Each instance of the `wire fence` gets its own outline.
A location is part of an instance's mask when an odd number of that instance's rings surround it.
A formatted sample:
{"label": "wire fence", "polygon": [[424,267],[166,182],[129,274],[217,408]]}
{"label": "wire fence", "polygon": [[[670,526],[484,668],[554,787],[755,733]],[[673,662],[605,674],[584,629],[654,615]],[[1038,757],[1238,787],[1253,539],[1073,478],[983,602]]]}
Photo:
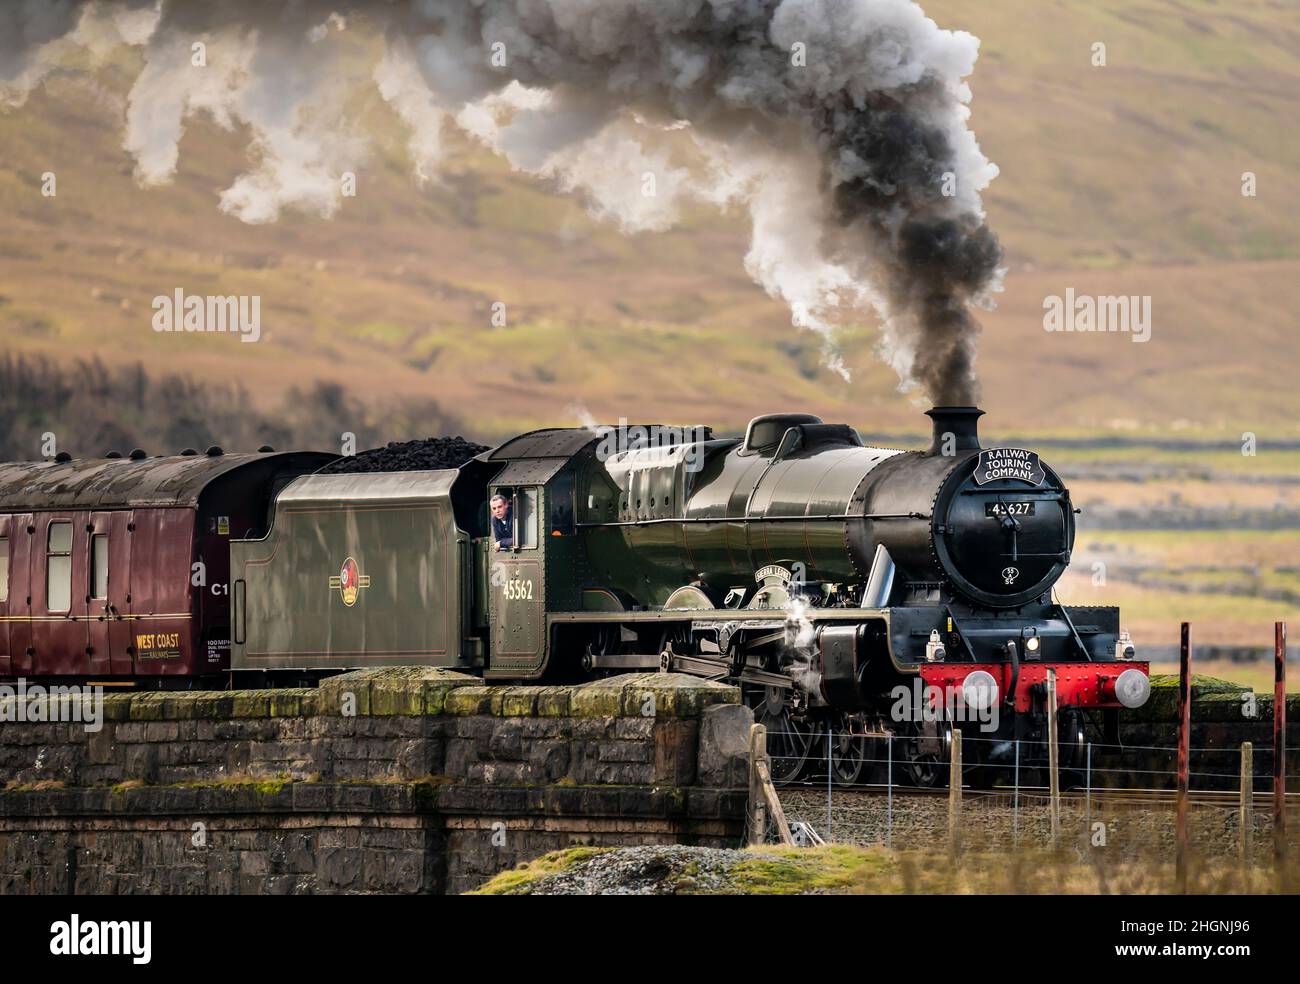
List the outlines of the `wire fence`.
{"label": "wire fence", "polygon": [[[1096,852],[1127,859],[1173,859],[1178,848],[1177,747],[1081,742],[1059,746],[1054,795],[1048,742],[961,735],[961,777],[952,782],[952,738],[855,735],[768,731],[767,746],[771,772],[795,843],[881,844],[902,849],[933,849],[937,843],[967,852],[1037,847]],[[1188,850],[1202,857],[1233,858],[1252,864],[1270,864],[1275,855],[1272,748],[1248,749],[1203,746],[1190,749],[1186,831]],[[1300,796],[1291,796],[1284,802],[1284,844],[1292,857],[1300,853]]]}

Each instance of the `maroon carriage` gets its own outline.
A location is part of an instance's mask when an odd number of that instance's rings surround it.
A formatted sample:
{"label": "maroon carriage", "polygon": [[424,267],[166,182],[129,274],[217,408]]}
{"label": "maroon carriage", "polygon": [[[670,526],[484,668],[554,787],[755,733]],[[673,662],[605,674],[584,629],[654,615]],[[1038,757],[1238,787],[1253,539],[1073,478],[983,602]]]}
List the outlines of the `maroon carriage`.
{"label": "maroon carriage", "polygon": [[337,456],[312,452],[226,454],[214,447],[203,453],[148,457],[137,451],[128,457],[0,463],[0,679],[76,676],[108,679],[181,678],[217,673],[229,668],[229,538],[265,536],[274,495],[292,479],[315,470]]}

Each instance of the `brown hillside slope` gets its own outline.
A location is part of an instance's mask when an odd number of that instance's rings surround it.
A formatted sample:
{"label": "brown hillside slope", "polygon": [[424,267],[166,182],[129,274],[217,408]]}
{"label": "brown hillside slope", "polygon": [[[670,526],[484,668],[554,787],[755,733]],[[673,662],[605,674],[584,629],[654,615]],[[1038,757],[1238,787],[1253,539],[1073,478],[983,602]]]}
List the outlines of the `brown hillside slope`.
{"label": "brown hillside slope", "polygon": [[[0,113],[0,329],[4,349],[65,360],[98,356],[110,365],[142,361],[150,372],[239,382],[265,408],[277,405],[288,383],[340,382],[361,398],[433,397],[481,440],[539,424],[573,423],[584,410],[599,418],[635,417],[739,426],[751,414],[776,407],[804,408],[869,429],[917,429],[914,403],[897,393],[894,373],[871,358],[875,330],[868,321],[843,340],[854,379],[846,384],[820,367],[816,340],[791,328],[786,310],[751,283],[741,268],[747,235],[742,217],[700,212],[675,231],[628,238],[592,222],[576,203],[458,141],[441,185],[420,189],[410,177],[401,130],[382,105],[363,106],[381,145],[359,174],[359,192],[332,221],[292,214],[269,226],[247,226],[217,211],[217,195],[247,166],[245,137],[196,120],[186,130],[176,183],[146,191],[135,186],[121,142],[123,99],[133,65],[124,57],[94,74],[70,71],[50,81],[21,109]],[[1285,380],[1300,361],[1300,255],[1292,225],[1300,190],[1300,29],[1284,2],[1231,4],[1163,0],[973,4],[939,0],[924,5],[942,26],[973,30],[985,44],[972,84],[975,131],[1002,173],[985,199],[1011,265],[997,311],[984,315],[983,403],[1003,430],[1053,432],[1115,429],[1231,435],[1300,433],[1300,394]],[[250,346],[228,337],[160,335],[150,330],[150,298],[180,287],[195,293],[261,294],[264,341]],[[1071,287],[1081,293],[1151,295],[1152,341],[1135,345],[1127,335],[1049,335],[1041,326],[1043,297]],[[508,327],[488,326],[493,302],[507,303]],[[56,199],[38,193],[45,170],[59,175]],[[1239,194],[1245,169],[1258,176],[1258,198]],[[1088,63],[1094,41],[1107,44],[1106,68]]]}

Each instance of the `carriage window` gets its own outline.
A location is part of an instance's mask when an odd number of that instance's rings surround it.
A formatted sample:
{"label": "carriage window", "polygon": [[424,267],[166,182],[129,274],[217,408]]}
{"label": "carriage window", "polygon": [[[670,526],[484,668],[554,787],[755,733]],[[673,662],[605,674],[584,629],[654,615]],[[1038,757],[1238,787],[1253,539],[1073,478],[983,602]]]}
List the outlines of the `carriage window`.
{"label": "carriage window", "polygon": [[108,536],[101,534],[92,535],[91,544],[91,585],[90,596],[95,599],[106,599],[108,584]]}
{"label": "carriage window", "polygon": [[516,499],[519,511],[518,521],[519,549],[535,549],[538,545],[538,489],[533,488],[519,490]]}
{"label": "carriage window", "polygon": [[48,526],[46,584],[47,611],[66,611],[70,609],[71,591],[71,572],[72,524],[68,522],[51,522]]}
{"label": "carriage window", "polygon": [[9,572],[9,546],[7,538],[0,538],[0,603],[8,602]]}

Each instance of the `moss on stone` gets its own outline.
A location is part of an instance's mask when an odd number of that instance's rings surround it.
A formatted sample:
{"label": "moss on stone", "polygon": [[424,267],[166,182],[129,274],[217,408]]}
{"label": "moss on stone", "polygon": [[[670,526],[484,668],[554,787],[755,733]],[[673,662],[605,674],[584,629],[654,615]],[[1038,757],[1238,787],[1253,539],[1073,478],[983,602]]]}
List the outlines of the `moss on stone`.
{"label": "moss on stone", "polygon": [[629,673],[578,686],[571,690],[570,714],[575,717],[648,717],[697,718],[709,705],[739,703],[739,692],[733,687],[681,673]]}
{"label": "moss on stone", "polygon": [[630,674],[623,698],[622,715],[629,717],[651,716],[658,717],[695,718],[700,716],[705,708],[717,704],[739,703],[739,692],[733,687],[681,673]]}
{"label": "moss on stone", "polygon": [[407,681],[399,680],[376,679],[370,682],[369,714],[373,716],[418,716],[424,713],[424,695],[421,687],[409,685]]}
{"label": "moss on stone", "polygon": [[[429,681],[424,684],[424,703],[423,714],[436,716],[445,713],[446,700],[452,694],[463,688],[473,685],[478,682],[477,678],[459,674],[448,674],[447,678],[435,681]],[[452,675],[459,679],[449,679]]]}
{"label": "moss on stone", "polygon": [[501,873],[479,888],[466,893],[470,895],[503,895],[516,894],[542,878],[563,872],[575,865],[612,850],[612,848],[577,847],[551,853]]}
{"label": "moss on stone", "polygon": [[288,773],[282,772],[272,776],[233,775],[219,778],[182,781],[155,788],[198,789],[235,789],[250,790],[263,795],[276,795],[295,782]]}
{"label": "moss on stone", "polygon": [[172,693],[168,692],[164,695],[162,713],[162,719],[169,721],[194,719],[196,701],[194,692],[184,692]]}
{"label": "moss on stone", "polygon": [[620,717],[626,684],[621,676],[579,686],[574,689],[570,701],[570,716],[575,717]]}
{"label": "moss on stone", "polygon": [[711,705],[737,703],[740,695],[734,688],[682,674],[630,673],[575,686],[507,686],[487,684],[480,678],[444,668],[409,666],[355,671],[326,678],[317,687],[224,691],[164,691],[105,695],[104,718],[111,721],[215,721],[235,719],[329,715],[368,716],[481,715],[519,717],[645,717],[696,718]]}
{"label": "moss on stone", "polygon": [[130,698],[130,706],[128,717],[130,721],[156,721],[163,720],[164,704],[167,695],[161,692],[133,693]]}
{"label": "moss on stone", "polygon": [[[1193,673],[1192,678],[1192,692],[1194,697],[1202,694],[1221,693],[1229,692],[1234,693],[1250,689],[1241,685],[1213,677]],[[1150,679],[1153,694],[1156,690],[1172,689],[1176,696],[1181,678],[1176,674],[1151,674]]]}
{"label": "moss on stone", "polygon": [[[1248,694],[1250,689],[1217,678],[1193,674],[1191,687],[1192,713],[1193,720],[1234,720],[1242,716],[1240,712],[1243,695]],[[1146,704],[1139,708],[1123,711],[1126,722],[1176,722],[1178,717],[1179,679],[1178,675],[1156,674],[1151,676],[1151,694]],[[1230,706],[1235,701],[1236,707]]]}
{"label": "moss on stone", "polygon": [[271,692],[267,691],[236,691],[232,693],[233,700],[229,716],[236,718],[264,718],[270,716]]}
{"label": "moss on stone", "polygon": [[491,707],[495,689],[488,686],[467,686],[454,689],[445,695],[443,712],[448,715],[457,716],[477,716],[491,713]]}
{"label": "moss on stone", "polygon": [[501,694],[501,715],[505,717],[532,717],[535,713],[538,688],[521,686],[503,688]]}
{"label": "moss on stone", "polygon": [[299,689],[286,689],[271,692],[268,706],[268,714],[273,717],[286,716],[300,716],[302,712],[303,690]]}
{"label": "moss on stone", "polygon": [[198,720],[221,720],[230,718],[234,702],[233,695],[226,693],[198,693],[192,701],[193,709],[193,717]]}
{"label": "moss on stone", "polygon": [[355,702],[354,712],[358,715],[407,716],[444,714],[447,696],[456,690],[482,683],[478,678],[445,668],[421,666],[398,666],[356,671],[329,678],[321,682],[317,690],[316,708],[318,713],[337,715],[342,713],[345,695],[352,694]]}
{"label": "moss on stone", "polygon": [[130,720],[130,711],[133,695],[129,694],[120,693],[116,694],[106,694],[103,700],[103,720],[116,722]]}
{"label": "moss on stone", "polygon": [[329,716],[343,716],[346,709],[349,716],[361,716],[370,714],[370,678],[374,671],[359,671],[330,677],[318,683],[318,709],[321,714]]}
{"label": "moss on stone", "polygon": [[39,780],[25,783],[16,780],[12,780],[4,785],[3,792],[8,793],[42,792],[50,790],[57,790],[67,788],[67,784],[60,780]]}
{"label": "moss on stone", "polygon": [[[625,709],[628,705],[628,692],[635,686],[643,687],[651,674],[627,673],[572,687],[570,702],[572,717],[619,717],[625,715]],[[639,711],[633,711],[631,716],[641,716]]]}
{"label": "moss on stone", "polygon": [[537,687],[536,704],[535,714],[540,717],[566,717],[570,715],[571,709],[572,688],[559,686]]}

